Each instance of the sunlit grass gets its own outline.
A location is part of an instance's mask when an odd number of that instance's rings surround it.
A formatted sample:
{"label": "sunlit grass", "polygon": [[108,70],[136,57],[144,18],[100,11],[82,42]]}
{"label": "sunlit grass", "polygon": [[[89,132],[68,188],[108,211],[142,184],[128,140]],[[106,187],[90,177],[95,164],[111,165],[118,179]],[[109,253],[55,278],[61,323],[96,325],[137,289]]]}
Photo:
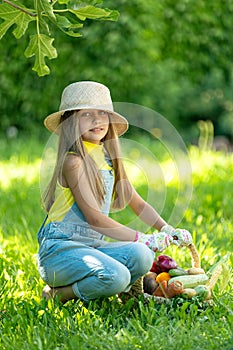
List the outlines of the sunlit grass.
{"label": "sunlit grass", "polygon": [[211,184],[218,183],[222,179],[228,178],[228,180],[226,183],[229,181],[233,181],[233,153],[214,152],[209,150],[202,152],[196,147],[191,147],[189,153],[192,164],[192,168],[193,178],[194,183],[200,182],[207,183],[211,182]]}
{"label": "sunlit grass", "polygon": [[21,181],[26,184],[29,185],[38,181],[39,172],[40,164],[41,160],[39,159],[31,163],[27,163],[24,161],[20,161],[15,157],[9,161],[0,161],[0,185],[3,190],[5,190],[11,187],[11,186],[15,181],[19,182]]}

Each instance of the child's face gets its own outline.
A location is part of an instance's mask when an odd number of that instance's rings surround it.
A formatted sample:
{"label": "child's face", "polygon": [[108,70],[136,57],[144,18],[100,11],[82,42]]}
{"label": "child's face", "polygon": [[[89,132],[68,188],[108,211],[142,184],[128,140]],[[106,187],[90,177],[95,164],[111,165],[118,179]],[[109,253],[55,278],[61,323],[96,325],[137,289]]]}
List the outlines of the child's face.
{"label": "child's face", "polygon": [[83,109],[78,112],[80,132],[83,140],[89,142],[97,144],[100,144],[101,140],[104,138],[108,131],[109,123],[109,117],[107,111],[88,109]]}

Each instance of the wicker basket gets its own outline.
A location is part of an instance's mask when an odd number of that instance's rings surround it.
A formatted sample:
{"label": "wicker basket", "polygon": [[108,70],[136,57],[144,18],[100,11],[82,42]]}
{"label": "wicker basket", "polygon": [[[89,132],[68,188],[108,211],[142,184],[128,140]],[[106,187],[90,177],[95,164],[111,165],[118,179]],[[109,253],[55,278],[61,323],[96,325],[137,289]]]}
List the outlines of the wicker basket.
{"label": "wicker basket", "polygon": [[[137,298],[141,295],[144,294],[143,285],[143,276],[136,280],[135,282],[131,287],[130,291],[126,293],[124,293],[125,298],[128,299],[133,298]],[[192,267],[199,268],[201,267],[199,254],[194,244],[193,243],[188,246],[190,254],[191,254],[192,262]]]}

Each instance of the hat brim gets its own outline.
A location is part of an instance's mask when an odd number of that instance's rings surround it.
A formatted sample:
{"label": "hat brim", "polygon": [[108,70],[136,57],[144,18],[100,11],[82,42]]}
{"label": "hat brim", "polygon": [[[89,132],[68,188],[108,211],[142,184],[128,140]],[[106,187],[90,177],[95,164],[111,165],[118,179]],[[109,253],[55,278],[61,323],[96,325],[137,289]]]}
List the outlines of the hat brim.
{"label": "hat brim", "polygon": [[[99,109],[104,110],[109,113],[110,113],[112,117],[111,119],[115,126],[118,136],[122,136],[128,129],[128,121],[122,116],[114,111],[106,109],[91,107],[85,107],[83,108],[79,108],[79,110],[84,109]],[[60,117],[67,111],[75,110],[73,108],[72,109],[68,109],[59,111],[51,114],[44,119],[44,124],[47,129],[51,132],[56,132],[54,133],[59,134]]]}

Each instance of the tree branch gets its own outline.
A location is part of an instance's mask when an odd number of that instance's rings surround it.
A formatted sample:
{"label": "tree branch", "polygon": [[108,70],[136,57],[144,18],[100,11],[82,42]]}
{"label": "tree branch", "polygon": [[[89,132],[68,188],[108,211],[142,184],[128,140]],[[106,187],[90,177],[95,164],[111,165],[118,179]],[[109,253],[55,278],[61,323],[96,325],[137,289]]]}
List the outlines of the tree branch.
{"label": "tree branch", "polygon": [[30,12],[23,8],[13,3],[9,0],[4,0],[2,1],[17,9],[33,17],[37,17],[37,14],[35,13]]}

